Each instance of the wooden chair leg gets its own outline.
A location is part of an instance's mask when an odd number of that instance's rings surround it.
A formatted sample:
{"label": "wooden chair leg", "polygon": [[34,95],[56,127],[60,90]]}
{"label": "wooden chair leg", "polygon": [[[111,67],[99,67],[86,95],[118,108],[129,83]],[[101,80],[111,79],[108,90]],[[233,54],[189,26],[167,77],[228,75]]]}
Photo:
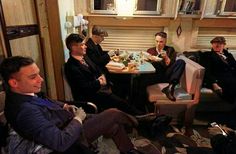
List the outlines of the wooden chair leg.
{"label": "wooden chair leg", "polygon": [[187,105],[187,108],[185,113],[184,122],[185,127],[191,127],[192,126],[195,115],[195,113],[196,105]]}

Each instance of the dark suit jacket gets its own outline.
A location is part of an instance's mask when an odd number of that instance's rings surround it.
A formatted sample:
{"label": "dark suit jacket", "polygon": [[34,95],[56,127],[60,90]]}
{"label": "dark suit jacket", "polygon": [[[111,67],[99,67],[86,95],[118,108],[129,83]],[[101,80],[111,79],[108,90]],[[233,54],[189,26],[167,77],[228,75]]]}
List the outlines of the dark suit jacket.
{"label": "dark suit jacket", "polygon": [[86,43],[87,47],[87,51],[86,53],[91,60],[105,73],[107,73],[108,72],[105,66],[106,66],[106,64],[110,61],[110,57],[107,52],[104,52],[99,44],[97,45],[93,42],[91,38],[90,37]]}
{"label": "dark suit jacket", "polygon": [[223,50],[224,55],[228,58],[226,58],[227,63],[223,61],[220,57],[216,52],[212,50],[211,52],[204,52],[201,57],[201,63],[205,68],[206,69],[205,73],[205,77],[204,82],[206,85],[206,86],[211,88],[213,83],[224,84],[224,80],[229,80],[227,81],[234,80],[235,82],[236,78],[236,62],[232,54],[227,51],[228,50]]}
{"label": "dark suit jacket", "polygon": [[73,119],[73,115],[67,111],[62,108],[63,104],[58,102],[50,103],[52,106],[45,105],[42,101],[43,99],[37,97],[19,94],[11,92],[7,92],[6,96],[6,100],[5,113],[7,120],[16,132],[24,138],[29,140],[33,140],[34,142],[39,143],[49,148],[60,152],[64,151],[74,144],[79,137],[82,130],[82,126],[81,123]]}
{"label": "dark suit jacket", "polygon": [[76,100],[84,101],[88,101],[88,98],[90,98],[94,96],[101,88],[99,81],[97,80],[99,76],[103,75],[102,74],[99,68],[85,55],[84,58],[89,67],[86,66],[82,64],[77,60],[71,56],[65,65],[65,74],[71,88],[73,97]]}
{"label": "dark suit jacket", "polygon": [[[163,60],[159,62],[154,62],[152,63],[153,65],[156,69],[156,70],[160,70],[158,71],[163,70],[163,71],[165,70],[170,66],[175,63],[177,53],[176,55],[176,53],[174,48],[169,46],[166,46],[162,49],[165,50],[167,54],[171,61],[169,65],[167,66],[164,61],[165,60]],[[157,50],[156,52],[156,47],[154,47],[149,49],[148,48],[147,52],[152,55],[157,56],[158,54]]]}

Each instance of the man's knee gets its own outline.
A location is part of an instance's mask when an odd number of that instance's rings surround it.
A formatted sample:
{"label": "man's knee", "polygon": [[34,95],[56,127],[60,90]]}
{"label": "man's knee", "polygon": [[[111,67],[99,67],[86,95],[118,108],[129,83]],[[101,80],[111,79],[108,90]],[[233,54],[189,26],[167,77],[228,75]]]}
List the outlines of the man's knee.
{"label": "man's knee", "polygon": [[186,64],[184,60],[180,59],[179,58],[176,62],[177,65],[180,66],[185,66]]}
{"label": "man's knee", "polygon": [[103,112],[107,112],[105,113],[108,114],[112,116],[120,115],[124,113],[123,112],[116,108],[110,108],[108,109],[107,109]]}

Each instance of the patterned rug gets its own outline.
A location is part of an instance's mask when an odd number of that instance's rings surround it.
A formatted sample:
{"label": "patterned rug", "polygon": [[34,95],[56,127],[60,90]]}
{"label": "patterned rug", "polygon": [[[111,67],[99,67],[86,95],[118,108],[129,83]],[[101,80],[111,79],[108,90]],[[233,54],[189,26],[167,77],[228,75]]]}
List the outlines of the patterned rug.
{"label": "patterned rug", "polygon": [[[189,137],[184,135],[185,131],[184,127],[180,128],[176,126],[170,126],[164,131],[159,133],[154,137],[150,137],[149,130],[139,130],[137,134],[137,132],[135,132],[129,135],[133,143],[137,148],[138,149],[145,154],[158,154],[157,149],[163,154],[213,154],[210,143],[209,135],[207,131],[207,127],[197,126],[195,126],[192,131],[194,133]],[[119,154],[119,152],[116,147],[112,140],[101,137],[98,141],[99,153],[100,154]]]}

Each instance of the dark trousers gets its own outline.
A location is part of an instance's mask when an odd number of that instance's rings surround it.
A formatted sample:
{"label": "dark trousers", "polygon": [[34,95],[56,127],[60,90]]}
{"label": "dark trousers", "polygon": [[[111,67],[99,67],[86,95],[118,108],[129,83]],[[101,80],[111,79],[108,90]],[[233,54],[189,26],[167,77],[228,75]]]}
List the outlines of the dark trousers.
{"label": "dark trousers", "polygon": [[87,101],[95,103],[97,106],[99,111],[102,111],[106,109],[112,108],[116,108],[122,111],[132,115],[138,115],[143,114],[145,113],[137,109],[131,105],[125,100],[119,97],[112,93],[100,92],[98,92],[94,94],[86,97],[81,101]]}
{"label": "dark trousers", "polygon": [[133,149],[133,145],[130,140],[124,128],[124,125],[128,125],[132,126],[137,124],[130,116],[116,109],[108,109],[101,113],[96,115],[93,117],[85,121],[83,125],[84,131],[85,136],[88,142],[88,143],[92,143],[95,140],[102,135],[106,137],[108,137],[112,138],[117,147],[120,151],[124,153]]}
{"label": "dark trousers", "polygon": [[68,149],[62,154],[75,154],[79,153],[88,154],[95,154],[95,152],[94,152],[88,148],[89,143],[90,144],[101,136],[112,138],[117,147],[120,151],[125,153],[129,151],[134,148],[134,147],[127,134],[124,128],[125,124],[127,126],[132,126],[137,125],[137,121],[133,119],[130,115],[128,115],[123,112],[113,108],[114,109],[109,109],[104,111],[99,114],[91,115],[84,121],[83,126],[83,131],[80,139]]}
{"label": "dark trousers", "polygon": [[167,69],[165,73],[165,76],[168,82],[168,83],[172,84],[176,84],[179,83],[181,77],[185,69],[185,61],[181,59],[177,59],[179,60],[175,60],[177,61],[169,67]]}
{"label": "dark trousers", "polygon": [[150,74],[143,74],[136,78],[134,83],[135,85],[135,98],[134,103],[138,109],[142,109],[145,108],[145,103],[146,105],[148,101],[147,99],[147,95],[146,90],[147,86],[158,83],[163,83],[178,84],[183,73],[185,69],[185,61],[181,59],[178,59],[177,61],[170,66],[166,68],[165,68],[161,65],[158,63],[152,65],[156,68],[156,73]]}
{"label": "dark trousers", "polygon": [[228,101],[230,103],[236,103],[236,94],[235,96],[236,92],[235,94],[236,88],[236,76],[234,76],[231,74],[224,74],[224,77],[220,78],[219,77],[218,83],[221,88],[222,88],[223,94],[222,96],[224,100]]}
{"label": "dark trousers", "polygon": [[152,74],[147,74],[141,75],[141,79],[137,79],[141,81],[138,82],[142,82],[142,84],[146,86],[151,85],[157,83],[166,83],[175,84],[179,83],[181,77],[185,69],[185,61],[181,59],[177,59],[176,62],[171,65],[167,67],[163,67],[160,63],[154,63],[153,66],[155,67],[156,71],[156,73]]}

